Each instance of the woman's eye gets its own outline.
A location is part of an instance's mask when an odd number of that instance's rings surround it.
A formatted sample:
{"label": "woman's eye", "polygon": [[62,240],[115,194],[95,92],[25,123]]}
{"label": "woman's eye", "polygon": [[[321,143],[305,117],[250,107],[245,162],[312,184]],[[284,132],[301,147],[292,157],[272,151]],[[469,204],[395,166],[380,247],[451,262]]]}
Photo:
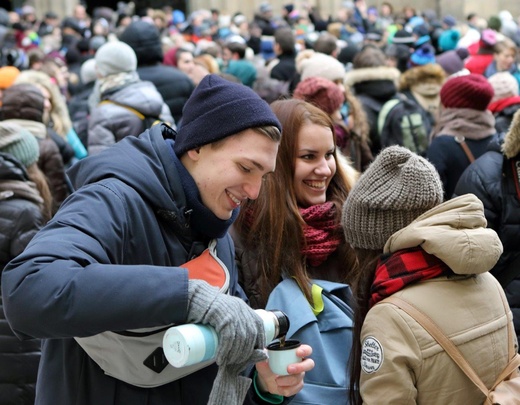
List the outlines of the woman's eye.
{"label": "woman's eye", "polygon": [[242,165],[239,165],[239,166],[243,172],[248,173],[252,172],[251,171],[250,169]]}

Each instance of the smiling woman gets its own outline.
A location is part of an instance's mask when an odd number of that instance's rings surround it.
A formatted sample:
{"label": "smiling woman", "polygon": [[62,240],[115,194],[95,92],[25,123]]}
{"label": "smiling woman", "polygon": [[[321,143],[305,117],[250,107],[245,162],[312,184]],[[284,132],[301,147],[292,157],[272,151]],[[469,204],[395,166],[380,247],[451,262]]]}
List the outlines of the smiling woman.
{"label": "smiling woman", "polygon": [[283,131],[274,173],[267,176],[257,200],[244,202],[239,216],[232,230],[237,248],[237,257],[242,269],[240,274],[242,285],[254,308],[263,308],[270,293],[283,278],[292,277],[296,279],[310,302],[311,298],[309,283],[311,278],[325,279],[330,281],[349,282],[353,257],[349,246],[344,240],[340,227],[339,211],[358,175],[336,149],[336,140],[333,130],[333,123],[328,115],[316,107],[302,100],[277,100],[270,106],[282,124]]}
{"label": "smiling woman", "polygon": [[[348,290],[354,264],[353,251],[345,240],[340,224],[341,207],[358,175],[337,150],[333,123],[329,115],[313,105],[302,100],[290,99],[273,102],[270,106],[282,125],[282,136],[274,172],[265,177],[264,184],[256,201],[244,200],[238,217],[231,231],[236,246],[236,260],[239,267],[239,280],[253,308],[277,308],[288,313],[291,321],[288,337],[313,345],[314,359],[318,367],[306,374],[304,387],[293,403],[323,403],[323,394],[330,402],[346,403],[348,382],[347,361],[350,351],[350,318],[339,310],[332,315],[336,304],[327,301],[327,311],[323,310],[325,292],[320,292],[332,285],[335,292]],[[317,328],[311,333],[303,327],[304,319],[316,324],[325,319],[328,325],[325,330],[338,336],[341,343],[325,353],[322,349],[326,333]],[[293,290],[283,290],[292,279],[296,281]],[[276,301],[280,294],[292,299]],[[252,168],[252,164],[242,163],[247,169]],[[332,379],[326,371],[334,370]],[[346,300],[341,302],[343,307],[348,307]]]}

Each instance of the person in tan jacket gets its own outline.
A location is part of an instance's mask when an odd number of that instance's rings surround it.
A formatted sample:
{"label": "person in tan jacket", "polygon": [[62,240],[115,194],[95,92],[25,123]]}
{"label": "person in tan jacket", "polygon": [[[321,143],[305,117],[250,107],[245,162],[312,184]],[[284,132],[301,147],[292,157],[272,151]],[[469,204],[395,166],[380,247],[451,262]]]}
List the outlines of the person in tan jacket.
{"label": "person in tan jacket", "polygon": [[443,203],[442,183],[435,169],[427,160],[398,145],[383,150],[354,186],[343,207],[342,221],[346,239],[356,250],[359,262],[358,275],[354,284],[357,303],[351,363],[351,404],[412,404],[431,405],[483,403],[485,397],[428,333],[413,318],[393,304],[380,301],[390,296],[396,296],[409,302],[431,318],[454,343],[489,389],[509,361],[507,325],[512,321],[509,308],[502,299],[503,292],[498,282],[489,272],[501,255],[502,245],[495,231],[487,229],[482,202],[472,194],[466,194]]}

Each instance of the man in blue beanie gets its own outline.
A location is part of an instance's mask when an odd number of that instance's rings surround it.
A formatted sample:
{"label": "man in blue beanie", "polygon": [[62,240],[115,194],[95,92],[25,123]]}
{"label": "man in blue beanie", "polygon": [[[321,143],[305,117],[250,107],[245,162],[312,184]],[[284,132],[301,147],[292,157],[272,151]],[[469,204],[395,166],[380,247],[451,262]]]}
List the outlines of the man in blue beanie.
{"label": "man in blue beanie", "polygon": [[[47,226],[35,236],[22,254],[8,264],[2,275],[2,295],[7,319],[18,338],[43,338],[42,354],[36,391],[36,405],[65,404],[89,405],[94,404],[156,405],[177,404],[252,404],[285,403],[303,387],[303,375],[315,365],[309,358],[288,366],[288,377],[271,373],[264,351],[265,335],[261,318],[248,306],[238,280],[233,247],[228,231],[243,200],[257,198],[264,177],[274,170],[281,133],[280,123],[265,102],[248,87],[227,81],[216,75],[208,75],[200,83],[184,107],[182,125],[177,134],[165,124],[155,126],[136,137],[128,137],[101,153],[78,162],[67,172],[75,190]],[[163,336],[170,326],[186,323],[208,324],[216,330],[219,337],[215,364],[204,363],[175,369],[166,361],[162,347]],[[296,354],[303,359],[310,356],[313,349],[303,344]]]}

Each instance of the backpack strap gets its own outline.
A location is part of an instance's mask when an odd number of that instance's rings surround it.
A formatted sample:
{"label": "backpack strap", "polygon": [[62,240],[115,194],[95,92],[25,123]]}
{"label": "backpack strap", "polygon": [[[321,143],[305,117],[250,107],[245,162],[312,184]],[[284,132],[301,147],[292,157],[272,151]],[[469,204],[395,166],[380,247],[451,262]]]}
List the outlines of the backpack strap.
{"label": "backpack strap", "polygon": [[[147,118],[151,118],[153,121],[150,126],[150,127],[156,124],[161,122],[161,120],[158,116],[145,115],[139,111],[134,108],[129,106],[112,100],[107,99],[102,101],[97,105],[106,104],[114,104],[126,109],[136,115],[140,120],[144,122]],[[145,130],[146,128],[147,124],[145,122]]]}
{"label": "backpack strap", "polygon": [[112,100],[107,99],[100,102],[99,105],[106,104],[112,104],[117,105],[126,109],[130,111],[137,116],[142,120],[146,119],[145,118],[145,115],[140,112],[132,107]]}
{"label": "backpack strap", "polygon": [[475,159],[475,158],[470,149],[465,141],[465,137],[460,135],[456,135],[458,136],[455,136],[455,140],[462,148],[470,162],[471,164]]}
{"label": "backpack strap", "polygon": [[489,394],[489,390],[464,357],[460,351],[456,346],[428,316],[407,301],[394,296],[391,296],[380,302],[385,302],[393,304],[405,312],[418,322],[439,344],[452,359],[468,377],[482,392],[487,398]]}

